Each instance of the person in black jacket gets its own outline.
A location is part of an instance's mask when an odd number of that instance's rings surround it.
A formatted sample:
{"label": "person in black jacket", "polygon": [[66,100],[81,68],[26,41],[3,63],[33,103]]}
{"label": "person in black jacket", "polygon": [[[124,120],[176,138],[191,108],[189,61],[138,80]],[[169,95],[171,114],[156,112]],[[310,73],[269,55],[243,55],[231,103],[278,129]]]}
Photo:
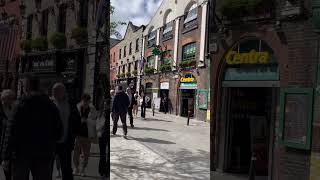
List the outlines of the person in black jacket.
{"label": "person in black jacket", "polygon": [[118,86],[118,91],[115,96],[112,107],[113,119],[114,123],[113,124],[113,135],[115,135],[117,131],[118,121],[120,116],[120,118],[123,126],[124,136],[126,139],[127,135],[127,129],[126,118],[128,110],[130,103],[128,95],[124,92],[122,86]]}
{"label": "person in black jacket", "polygon": [[[0,152],[2,149],[2,144],[4,141],[5,132],[7,127],[8,121],[10,119],[12,119],[13,112],[12,110],[14,105],[15,99],[15,95],[13,91],[9,89],[7,89],[1,92],[0,114],[0,133],[1,141]],[[3,167],[8,167],[4,169],[4,173],[6,178],[6,180],[11,180],[11,174],[10,161],[3,161],[2,164]]]}
{"label": "person in black jacket", "polygon": [[126,93],[127,91],[127,95],[129,98],[128,114],[129,115],[130,123],[131,127],[134,128],[133,121],[133,107],[135,103],[135,99],[134,97],[133,90],[129,88],[127,88]]}
{"label": "person in black jacket", "polygon": [[27,85],[27,94],[22,97],[14,108],[12,118],[8,122],[2,150],[2,157],[4,161],[11,161],[12,165],[12,180],[20,180],[29,179],[30,172],[32,173],[33,179],[50,180],[52,179],[52,173],[53,165],[56,149],[56,141],[60,138],[61,130],[61,122],[58,110],[49,98],[48,96],[40,92],[39,87],[39,80],[35,79],[30,79]]}
{"label": "person in black jacket", "polygon": [[62,124],[62,133],[60,133],[59,139],[57,145],[57,154],[60,162],[62,174],[62,180],[73,180],[73,173],[71,160],[72,152],[74,148],[76,135],[78,135],[81,124],[81,118],[77,108],[76,104],[70,100],[67,99],[65,86],[61,83],[56,83],[53,87],[52,91],[53,93],[53,101],[58,109],[58,113],[60,117]]}

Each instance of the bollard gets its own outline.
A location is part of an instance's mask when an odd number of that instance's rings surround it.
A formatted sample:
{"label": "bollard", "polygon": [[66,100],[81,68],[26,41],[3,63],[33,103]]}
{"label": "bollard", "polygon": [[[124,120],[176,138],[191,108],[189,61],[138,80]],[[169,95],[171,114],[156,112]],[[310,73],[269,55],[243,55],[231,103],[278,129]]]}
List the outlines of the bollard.
{"label": "bollard", "polygon": [[255,162],[256,160],[255,153],[253,153],[251,159],[251,165],[249,173],[249,180],[255,180],[255,170],[256,172],[255,167]]}
{"label": "bollard", "polygon": [[155,104],[153,104],[153,109],[152,107],[153,115],[154,117],[155,111]]}
{"label": "bollard", "polygon": [[188,115],[187,124],[189,126],[190,117],[190,113],[192,112],[188,111]]}

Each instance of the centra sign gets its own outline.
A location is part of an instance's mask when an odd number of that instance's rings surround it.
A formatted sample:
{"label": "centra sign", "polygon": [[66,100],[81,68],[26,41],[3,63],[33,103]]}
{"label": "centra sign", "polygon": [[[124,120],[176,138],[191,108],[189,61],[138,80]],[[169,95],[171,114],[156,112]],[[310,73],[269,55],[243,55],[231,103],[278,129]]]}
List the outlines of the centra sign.
{"label": "centra sign", "polygon": [[244,64],[268,64],[270,60],[270,56],[269,52],[256,52],[256,50],[252,50],[248,53],[240,53],[231,50],[231,51],[228,52],[226,56],[226,60],[227,64],[231,65]]}
{"label": "centra sign", "polygon": [[195,78],[191,77],[181,77],[180,82],[184,83],[188,83],[195,82]]}

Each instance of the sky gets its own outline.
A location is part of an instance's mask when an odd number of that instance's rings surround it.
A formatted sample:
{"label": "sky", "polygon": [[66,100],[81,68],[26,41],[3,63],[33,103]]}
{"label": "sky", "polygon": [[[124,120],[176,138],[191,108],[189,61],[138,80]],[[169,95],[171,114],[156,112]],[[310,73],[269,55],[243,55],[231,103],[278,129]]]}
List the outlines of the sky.
{"label": "sky", "polygon": [[[111,21],[119,21],[128,23],[130,21],[135,25],[139,26],[142,25],[147,25],[153,16],[156,12],[162,1],[163,0],[111,0],[111,5],[115,7],[115,11],[113,15],[111,17]],[[117,30],[122,36],[123,37],[126,30],[126,25],[118,26]]]}

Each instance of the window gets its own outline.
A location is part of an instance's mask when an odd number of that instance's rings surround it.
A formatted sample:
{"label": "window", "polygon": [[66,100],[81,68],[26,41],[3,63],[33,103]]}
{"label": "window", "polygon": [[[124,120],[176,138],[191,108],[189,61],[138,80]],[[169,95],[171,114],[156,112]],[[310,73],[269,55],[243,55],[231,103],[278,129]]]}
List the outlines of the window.
{"label": "window", "polygon": [[46,37],[47,37],[48,27],[48,18],[49,10],[47,9],[43,11],[42,14],[41,30],[40,31],[41,36]]}
{"label": "window", "polygon": [[133,54],[132,53],[132,41],[129,46],[129,55]]}
{"label": "window", "polygon": [[121,48],[119,51],[119,59],[121,59]]}
{"label": "window", "polygon": [[138,61],[135,61],[134,64],[134,70],[137,70],[138,68]]}
{"label": "window", "polygon": [[197,4],[194,4],[190,9],[185,16],[184,24],[184,28],[190,28],[195,26],[197,22],[198,10]]}
{"label": "window", "polygon": [[124,53],[123,57],[126,57],[126,46],[124,46]]}
{"label": "window", "polygon": [[155,56],[150,56],[148,57],[147,58],[147,67],[151,68],[154,67],[155,60]]}
{"label": "window", "polygon": [[154,32],[149,33],[148,38],[148,47],[150,47],[156,44],[156,31],[152,31]]}
{"label": "window", "polygon": [[173,29],[173,21],[172,21],[168,23],[164,26],[164,28],[163,35],[170,34],[172,33]]}
{"label": "window", "polygon": [[128,63],[128,72],[131,72],[131,63]]}
{"label": "window", "polygon": [[115,56],[116,56],[114,51],[113,58],[113,62],[115,62]]}
{"label": "window", "polygon": [[120,75],[121,70],[121,66],[119,66],[118,69],[118,74]]}
{"label": "window", "polygon": [[137,39],[136,42],[136,52],[140,51],[139,50],[139,39]]}
{"label": "window", "polygon": [[65,33],[66,25],[66,5],[61,5],[59,8],[59,22],[58,31],[62,33]]}
{"label": "window", "polygon": [[196,43],[190,43],[192,44],[188,44],[183,47],[183,54],[182,61],[193,60],[195,60],[196,48]]}
{"label": "window", "polygon": [[88,23],[88,0],[81,0],[80,3],[79,15],[78,24],[81,27],[87,27]]}
{"label": "window", "polygon": [[122,73],[125,73],[125,65],[123,65],[122,68]]}
{"label": "window", "polygon": [[32,29],[33,19],[33,15],[29,15],[27,19],[27,28],[26,37],[29,41],[32,37]]}

